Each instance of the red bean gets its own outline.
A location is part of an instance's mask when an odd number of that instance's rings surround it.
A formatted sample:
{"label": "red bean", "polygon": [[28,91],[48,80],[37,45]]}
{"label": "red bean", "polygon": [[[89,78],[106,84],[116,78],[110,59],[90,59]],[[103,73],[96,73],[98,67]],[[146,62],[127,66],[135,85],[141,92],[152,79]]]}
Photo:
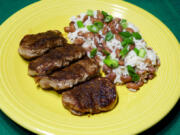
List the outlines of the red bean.
{"label": "red bean", "polygon": [[154,74],[149,74],[148,77],[148,79],[152,80],[155,76]]}
{"label": "red bean", "polygon": [[97,48],[99,45],[99,44],[96,38],[94,38],[94,43],[96,46]]}
{"label": "red bean", "polygon": [[74,42],[74,44],[81,45],[85,42],[82,38],[76,38]]}
{"label": "red bean", "polygon": [[83,23],[88,19],[88,15],[85,15],[83,19]]}
{"label": "red bean", "polygon": [[121,25],[118,25],[117,31],[119,32],[117,33],[122,32],[123,29]]}
{"label": "red bean", "polygon": [[135,83],[129,82],[131,83],[127,83],[126,86],[127,88],[132,89],[138,90],[139,88],[139,86]]}
{"label": "red bean", "polygon": [[146,73],[148,71],[144,70],[138,70],[137,73],[138,75],[142,75]]}
{"label": "red bean", "polygon": [[137,85],[140,87],[144,85],[144,82],[143,81],[139,81],[138,83],[137,81]]}
{"label": "red bean", "polygon": [[122,42],[122,38],[119,34],[115,34],[115,35],[116,40],[120,40],[118,41]]}
{"label": "red bean", "polygon": [[115,78],[116,78],[116,74],[113,72],[112,72],[105,77],[109,78],[113,83]]}
{"label": "red bean", "polygon": [[104,40],[102,44],[102,45],[105,50],[110,53],[112,53],[112,51],[106,46],[106,42]]}
{"label": "red bean", "polygon": [[112,70],[112,69],[107,66],[104,64],[103,67],[103,72],[107,74],[108,74],[113,71]]}
{"label": "red bean", "polygon": [[152,64],[152,61],[148,58],[145,59],[147,60],[143,61],[148,64]]}
{"label": "red bean", "polygon": [[156,69],[152,66],[148,67],[149,74],[150,73],[155,73]]}
{"label": "red bean", "polygon": [[118,62],[120,66],[124,66],[124,61],[123,60],[119,60],[119,62]]}
{"label": "red bean", "polygon": [[128,76],[123,76],[125,75],[121,76],[121,80],[123,83],[127,83],[132,81],[132,77],[127,75]]}
{"label": "red bean", "polygon": [[64,31],[68,33],[72,31],[71,30],[70,27],[64,27]]}
{"label": "red bean", "polygon": [[135,47],[134,43],[133,45],[132,43],[129,47],[130,50],[133,50]]}
{"label": "red bean", "polygon": [[106,35],[107,31],[108,33],[108,29],[107,25],[104,25],[103,29],[102,30],[102,34],[105,35]]}
{"label": "red bean", "polygon": [[79,35],[77,36],[83,36],[84,33],[81,31],[80,30],[77,34]]}
{"label": "red bean", "polygon": [[126,28],[126,32],[127,31],[131,33],[133,33],[135,31],[131,28]]}

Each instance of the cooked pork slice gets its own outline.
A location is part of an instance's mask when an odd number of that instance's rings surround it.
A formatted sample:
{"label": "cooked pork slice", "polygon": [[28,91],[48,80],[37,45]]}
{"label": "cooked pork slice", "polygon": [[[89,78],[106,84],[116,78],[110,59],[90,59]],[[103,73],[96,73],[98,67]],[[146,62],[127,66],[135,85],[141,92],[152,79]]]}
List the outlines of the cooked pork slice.
{"label": "cooked pork slice", "polygon": [[86,51],[80,46],[74,45],[67,45],[63,47],[58,47],[51,50],[47,53],[42,56],[41,56],[34,60],[29,63],[29,75],[33,76],[38,75],[45,75],[50,73],[56,69],[66,66],[70,64],[70,62],[72,62],[81,58],[86,55]]}
{"label": "cooked pork slice", "polygon": [[67,108],[72,114],[77,115],[82,115],[88,113],[94,114],[95,113],[99,113],[103,111],[108,111],[114,108],[117,102],[117,100],[118,94],[117,96],[115,85],[107,78],[96,78],[91,80],[76,86],[73,89],[69,90],[66,91],[62,93],[62,102],[65,108]]}
{"label": "cooked pork slice", "polygon": [[39,56],[43,54],[50,49],[58,46],[62,46],[67,42],[65,38],[63,38],[62,33],[57,30],[52,30],[45,32],[36,34],[32,34],[24,36],[20,43],[19,52],[19,53],[23,58],[27,59],[31,59]]}
{"label": "cooked pork slice", "polygon": [[55,71],[53,74],[44,76],[39,76],[35,78],[39,84],[41,88],[47,89],[52,88],[56,90],[61,90],[70,88],[79,83],[88,80],[93,77],[99,74],[99,67],[95,61],[91,59],[87,58],[84,59],[79,61],[70,65],[70,66],[58,71]]}

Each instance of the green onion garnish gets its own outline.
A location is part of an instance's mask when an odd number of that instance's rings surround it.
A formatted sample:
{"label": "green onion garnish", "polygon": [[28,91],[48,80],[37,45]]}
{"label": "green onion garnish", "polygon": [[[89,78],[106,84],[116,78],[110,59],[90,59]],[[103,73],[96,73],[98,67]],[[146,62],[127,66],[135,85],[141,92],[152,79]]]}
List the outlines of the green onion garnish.
{"label": "green onion garnish", "polygon": [[96,22],[93,24],[97,26],[99,30],[103,28],[104,24],[101,22]]}
{"label": "green onion garnish", "polygon": [[120,35],[126,38],[129,37],[133,36],[132,35],[130,32],[126,31],[127,32],[119,32]]}
{"label": "green onion garnish", "polygon": [[90,53],[90,57],[92,58],[96,55],[97,51],[97,48],[93,48],[95,49],[92,49]]}
{"label": "green onion garnish", "polygon": [[102,13],[104,17],[108,16],[108,13],[104,11],[100,12]]}
{"label": "green onion garnish", "polygon": [[106,57],[103,61],[108,67],[113,68],[117,68],[119,65],[118,61],[114,59],[111,59],[109,55],[108,57]]}
{"label": "green onion garnish", "polygon": [[144,58],[146,54],[146,50],[142,48],[140,49],[139,50],[138,56],[142,57],[143,58]]}
{"label": "green onion garnish", "polygon": [[104,22],[109,22],[113,20],[113,19],[112,15],[109,15],[105,17]]}
{"label": "green onion garnish", "polygon": [[124,48],[127,44],[127,43],[125,40],[121,42],[121,44]]}
{"label": "green onion garnish", "polygon": [[93,10],[88,10],[87,13],[88,16],[93,16]]}
{"label": "green onion garnish", "polygon": [[138,40],[142,39],[141,35],[137,32],[133,32],[132,34],[134,38]]}
{"label": "green onion garnish", "polygon": [[82,21],[77,21],[77,24],[78,28],[83,28],[84,26]]}
{"label": "green onion garnish", "polygon": [[123,59],[128,52],[127,46],[123,48],[120,52],[120,57],[121,55]]}
{"label": "green onion garnish", "polygon": [[132,66],[128,65],[127,68],[129,74],[132,78],[132,82],[133,80],[134,82],[139,80],[140,78],[138,74],[136,74],[135,70]]}
{"label": "green onion garnish", "polygon": [[139,50],[136,48],[133,49],[136,54],[139,55]]}
{"label": "green onion garnish", "polygon": [[127,28],[127,21],[124,19],[122,19],[120,23],[123,28],[123,29]]}
{"label": "green onion garnish", "polygon": [[110,56],[110,53],[104,49],[102,51],[104,54],[108,56],[109,54]]}
{"label": "green onion garnish", "polygon": [[99,28],[95,25],[88,25],[87,28],[90,32],[96,33],[99,32]]}
{"label": "green onion garnish", "polygon": [[114,36],[110,30],[106,35],[105,38],[106,41],[110,41]]}

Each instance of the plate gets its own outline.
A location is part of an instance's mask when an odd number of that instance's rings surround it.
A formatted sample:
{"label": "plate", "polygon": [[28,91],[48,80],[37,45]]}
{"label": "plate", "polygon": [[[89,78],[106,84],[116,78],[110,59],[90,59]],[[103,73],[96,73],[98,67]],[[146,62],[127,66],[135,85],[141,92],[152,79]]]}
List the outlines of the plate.
{"label": "plate", "polygon": [[[86,1],[82,0],[47,0],[35,3],[19,11],[3,23],[0,32],[0,86],[0,107],[10,118],[19,124],[35,133],[42,134],[84,135],[97,135],[101,134],[105,135],[114,134],[112,135],[124,134],[134,134],[142,131],[152,126],[160,120],[170,111],[177,101],[180,95],[180,80],[179,76],[180,72],[180,63],[179,59],[180,55],[180,46],[174,36],[165,25],[161,23],[158,19],[145,11],[135,6],[123,1],[107,0],[109,1],[101,0],[97,1],[97,0]],[[161,65],[157,73],[157,77],[150,81],[137,92],[130,92],[123,86],[117,87],[119,98],[118,105],[112,111],[95,115],[77,116],[73,115],[63,107],[61,100],[61,95],[51,91],[46,91],[38,88],[33,79],[27,75],[28,63],[21,58],[18,53],[19,42],[25,34],[41,32],[52,29],[58,29],[62,32],[64,26],[68,25],[70,17],[86,11],[88,9],[97,9],[104,10],[110,13],[114,16],[122,17],[135,24],[139,29],[147,43],[150,46],[158,53],[161,61]]]}

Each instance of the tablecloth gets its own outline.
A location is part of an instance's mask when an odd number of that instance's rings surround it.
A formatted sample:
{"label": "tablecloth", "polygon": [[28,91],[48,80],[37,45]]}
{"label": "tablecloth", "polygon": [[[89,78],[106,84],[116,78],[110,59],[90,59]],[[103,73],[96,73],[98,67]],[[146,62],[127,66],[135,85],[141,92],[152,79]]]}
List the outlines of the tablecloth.
{"label": "tablecloth", "polygon": [[[151,13],[161,20],[164,24],[166,24],[169,28],[174,34],[179,41],[180,41],[180,0],[125,0],[140,7]],[[142,133],[139,134],[144,135],[152,135],[156,134],[161,135],[180,135],[180,100],[175,106],[169,113],[169,114],[158,123],[149,129],[148,129]],[[0,0],[0,24],[2,23],[9,17],[14,13],[20,9],[34,2],[39,1],[37,0]],[[29,134],[33,134],[33,133],[25,129],[14,122],[10,119],[1,111],[0,112],[0,135],[20,135],[25,134],[25,135]]]}

